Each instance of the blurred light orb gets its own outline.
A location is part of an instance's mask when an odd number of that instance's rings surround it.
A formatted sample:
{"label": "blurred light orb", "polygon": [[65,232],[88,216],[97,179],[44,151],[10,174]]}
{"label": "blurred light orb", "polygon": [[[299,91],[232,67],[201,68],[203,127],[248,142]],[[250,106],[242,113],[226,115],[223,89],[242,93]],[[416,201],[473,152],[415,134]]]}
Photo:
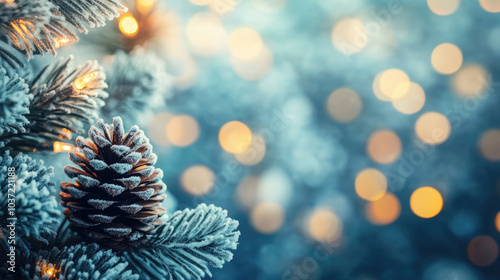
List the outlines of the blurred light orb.
{"label": "blurred light orb", "polygon": [[327,108],[330,115],[337,121],[343,123],[347,123],[352,121],[357,118],[361,111],[363,106],[361,100],[359,96],[354,90],[347,88],[340,88],[331,93],[327,101]]}
{"label": "blurred light orb", "polygon": [[394,194],[390,193],[386,193],[383,197],[378,200],[368,203],[366,207],[366,213],[368,220],[372,223],[376,225],[387,225],[392,223],[397,220],[400,215],[401,211],[401,205],[399,200]]}
{"label": "blurred light orb", "polygon": [[403,71],[399,69],[389,69],[382,72],[380,77],[379,84],[380,90],[389,100],[393,101],[403,97],[409,92],[410,88],[410,79],[407,74]]}
{"label": "blurred light orb", "polygon": [[244,124],[238,121],[232,121],[227,123],[222,126],[219,132],[219,141],[222,148],[226,151],[230,153],[237,154],[244,152],[248,148],[252,142],[252,133],[250,129]]}
{"label": "blurred light orb", "polygon": [[372,134],[369,139],[367,145],[367,151],[369,156],[376,162],[382,164],[388,164],[392,163],[398,159],[401,153],[402,146],[400,139],[398,135],[390,130],[379,130]]}
{"label": "blurred light orb", "polygon": [[248,210],[255,206],[258,202],[259,186],[260,179],[256,176],[247,176],[240,182],[237,188],[237,196],[239,204],[244,210]]}
{"label": "blurred light orb", "polygon": [[459,0],[427,0],[427,4],[428,4],[430,10],[434,13],[438,15],[444,16],[449,15],[453,13],[458,9],[460,2]]}
{"label": "blurred light orb", "polygon": [[203,12],[195,15],[188,21],[186,28],[186,34],[187,40],[194,51],[203,56],[212,56],[220,52],[224,48],[226,37],[226,32],[219,17],[212,13],[208,12]]}
{"label": "blurred light orb", "polygon": [[237,75],[246,80],[252,81],[256,81],[261,79],[265,77],[273,68],[274,60],[273,55],[270,49],[265,45],[262,50],[258,56],[252,59],[240,59],[233,56],[231,60],[231,64]]}
{"label": "blurred light orb", "polygon": [[500,233],[500,211],[499,211],[496,216],[495,219],[495,226],[498,232],[499,231]]}
{"label": "blurred light orb", "polygon": [[181,147],[185,147],[191,145],[195,141],[196,141],[199,135],[199,126],[196,120],[192,117],[188,115],[180,115],[174,117],[168,122],[166,130],[168,139],[173,145]]}
{"label": "blurred light orb", "polygon": [[207,5],[208,5],[214,0],[188,0],[192,3],[196,5],[202,6]]}
{"label": "blurred light orb", "polygon": [[482,135],[479,142],[479,146],[481,153],[483,157],[490,161],[500,161],[500,130],[496,129],[491,129],[493,130],[489,130]]}
{"label": "blurred light orb", "polygon": [[262,202],[252,209],[251,216],[251,222],[253,227],[258,231],[264,234],[271,234],[279,230],[282,226],[284,221],[285,215],[284,209],[279,204],[271,202]]}
{"label": "blurred light orb", "polygon": [[149,13],[153,7],[156,1],[157,0],[137,0],[136,5],[137,9],[140,13],[145,14]]}
{"label": "blurred light orb", "polygon": [[500,1],[496,0],[479,0],[479,2],[482,8],[486,11],[492,13],[499,13],[500,11]]}
{"label": "blurred light orb", "polygon": [[235,30],[230,34],[228,43],[230,52],[235,58],[246,60],[250,60],[256,58],[262,51],[264,47],[264,44],[261,37],[258,32],[251,28],[246,27],[242,27]]}
{"label": "blurred light orb", "polygon": [[361,171],[357,176],[355,180],[355,190],[359,197],[366,200],[371,201],[375,201],[383,197],[387,190],[387,180],[384,174],[379,171],[378,169],[369,168]]}
{"label": "blurred light orb", "polygon": [[261,10],[267,12],[273,12],[278,10],[284,7],[287,2],[287,0],[251,0],[252,4],[254,5]]}
{"label": "blurred light orb", "polygon": [[154,144],[161,146],[168,146],[171,144],[167,136],[167,125],[174,116],[173,114],[166,112],[162,112],[155,115],[152,119],[149,126],[148,135]]}
{"label": "blurred light orb", "polygon": [[244,165],[251,166],[256,165],[262,161],[266,153],[266,144],[264,138],[259,135],[253,134],[250,146],[244,151],[235,155],[238,162]]}
{"label": "blurred light orb", "polygon": [[326,243],[330,243],[336,241],[340,237],[342,230],[342,223],[340,219],[332,212],[326,209],[319,209],[314,212],[309,219],[309,232],[311,236],[316,240],[320,242]]}
{"label": "blurred light orb", "polygon": [[391,101],[391,99],[382,92],[380,86],[380,79],[383,73],[383,72],[379,73],[378,73],[374,79],[372,86],[373,92],[376,97],[380,100],[386,102]]}
{"label": "blurred light orb", "polygon": [[454,73],[459,70],[462,64],[463,60],[463,55],[460,49],[456,45],[449,43],[442,43],[434,48],[431,57],[431,62],[434,69],[439,73],[447,75]]}
{"label": "blurred light orb", "polygon": [[498,246],[495,240],[488,236],[479,236],[471,240],[467,248],[468,257],[473,264],[483,267],[491,265],[498,257]]}
{"label": "blurred light orb", "polygon": [[181,176],[181,184],[185,191],[192,195],[197,196],[203,195],[209,192],[213,188],[215,180],[215,175],[212,170],[207,167],[203,165],[196,165],[192,166],[185,170]]}
{"label": "blurred light orb", "polygon": [[481,66],[476,64],[472,64],[463,67],[454,75],[451,82],[453,90],[462,97],[478,96],[484,93],[488,89],[489,85],[489,73]]}
{"label": "blurred light orb", "polygon": [[439,214],[443,207],[443,199],[440,193],[436,189],[427,186],[416,189],[412,194],[410,200],[410,206],[414,214],[422,218],[430,218],[434,217]]}
{"label": "blurred light orb", "polygon": [[366,47],[368,40],[366,33],[365,27],[362,21],[356,18],[345,18],[336,23],[333,28],[331,37],[334,47],[340,52],[347,55],[358,53]]}
{"label": "blurred light orb", "polygon": [[418,138],[422,141],[430,145],[437,145],[442,143],[446,141],[450,135],[451,131],[451,127],[450,123],[447,118],[443,115],[439,113],[435,112],[427,112],[419,117],[415,125],[415,131]]}
{"label": "blurred light orb", "polygon": [[425,93],[422,87],[418,83],[410,82],[410,88],[407,94],[400,98],[392,102],[393,106],[398,112],[409,115],[414,114],[421,110],[425,103],[426,98]]}
{"label": "blurred light orb", "polygon": [[131,15],[129,14],[125,14],[119,18],[119,28],[121,32],[125,35],[129,37],[133,37],[134,36],[138,33],[139,27],[137,20]]}

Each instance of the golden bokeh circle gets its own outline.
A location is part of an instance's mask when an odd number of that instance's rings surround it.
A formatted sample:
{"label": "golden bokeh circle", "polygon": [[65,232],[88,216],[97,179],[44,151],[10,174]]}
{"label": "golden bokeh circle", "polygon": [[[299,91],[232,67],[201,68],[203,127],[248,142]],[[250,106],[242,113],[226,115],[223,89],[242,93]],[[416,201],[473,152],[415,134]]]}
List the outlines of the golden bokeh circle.
{"label": "golden bokeh circle", "polygon": [[478,96],[482,95],[487,89],[489,85],[488,79],[489,73],[481,65],[475,64],[471,64],[461,68],[453,77],[451,83],[454,92],[461,96],[465,97],[469,97]]}
{"label": "golden bokeh circle", "polygon": [[331,210],[324,209],[317,210],[310,216],[308,226],[309,224],[309,232],[312,237],[319,242],[330,243],[336,240],[340,237],[342,230],[342,223],[340,219]]}
{"label": "golden bokeh circle", "polygon": [[228,46],[231,54],[235,57],[239,59],[248,60],[253,59],[259,56],[265,46],[261,37],[257,31],[251,28],[247,27],[242,27],[235,30],[230,34],[229,39]]}
{"label": "golden bokeh circle", "polygon": [[250,145],[252,141],[252,133],[250,129],[244,124],[238,121],[232,121],[227,123],[222,126],[219,132],[219,142],[222,148],[226,151],[230,153],[236,154],[244,152]]}
{"label": "golden bokeh circle", "polygon": [[367,151],[369,156],[376,162],[382,164],[388,164],[392,163],[398,159],[401,153],[402,147],[401,141],[397,134],[389,130],[379,130],[372,134],[368,140],[367,145]]}
{"label": "golden bokeh circle", "polygon": [[392,102],[393,106],[397,111],[401,113],[410,115],[416,113],[422,109],[425,103],[426,98],[425,93],[422,87],[418,83],[410,82],[410,88],[407,94],[400,98]]}
{"label": "golden bokeh circle", "polygon": [[215,175],[211,169],[206,166],[202,165],[196,165],[190,167],[183,172],[181,176],[181,185],[185,191],[192,195],[197,196],[203,195],[209,192],[213,188],[215,181]]}
{"label": "golden bokeh circle", "polygon": [[366,169],[358,173],[355,180],[355,190],[359,197],[366,200],[371,201],[375,201],[383,197],[386,192],[387,188],[387,180],[384,174],[379,171],[379,170],[371,168]]}
{"label": "golden bokeh circle", "polygon": [[431,187],[426,186],[416,189],[412,194],[410,200],[410,207],[414,214],[422,218],[430,218],[434,217],[440,213],[443,207],[443,199],[440,193],[435,189]]}
{"label": "golden bokeh circle", "polygon": [[407,74],[403,71],[399,69],[388,69],[381,73],[379,84],[380,91],[390,100],[393,101],[403,97],[409,92],[411,83],[409,78]]}
{"label": "golden bokeh circle", "polygon": [[419,117],[415,125],[415,131],[418,138],[422,141],[428,144],[433,145],[437,145],[442,143],[446,141],[449,137],[451,133],[451,127],[450,123],[447,118],[443,115],[439,113],[435,112],[427,112]]}
{"label": "golden bokeh circle", "polygon": [[264,234],[271,234],[279,230],[282,226],[284,222],[285,217],[285,213],[283,207],[277,203],[271,202],[263,202],[254,207],[251,212],[251,222],[253,227],[258,231]]}
{"label": "golden bokeh circle", "polygon": [[362,109],[362,102],[358,94],[354,90],[347,88],[340,88],[331,93],[327,101],[327,109],[331,117],[335,120],[342,123],[347,123],[352,121],[357,118],[360,113]]}
{"label": "golden bokeh circle", "polygon": [[486,11],[492,13],[499,13],[500,11],[500,1],[496,0],[479,0],[479,2],[482,8]]}
{"label": "golden bokeh circle", "polygon": [[460,2],[460,0],[427,0],[427,3],[430,10],[434,13],[438,15],[444,16],[449,15],[453,13],[458,9]]}
{"label": "golden bokeh circle", "polygon": [[366,36],[366,32],[365,27],[362,21],[356,18],[345,18],[336,23],[332,30],[331,39],[334,46],[338,51],[344,54],[348,55],[358,53],[363,49],[364,49],[369,39]]}
{"label": "golden bokeh circle", "polygon": [[169,121],[166,128],[168,140],[174,145],[181,147],[185,147],[190,145],[198,139],[199,133],[199,126],[196,120],[192,117],[188,115],[181,115],[171,118]]}
{"label": "golden bokeh circle", "polygon": [[483,157],[490,161],[500,161],[500,130],[496,129],[491,129],[493,130],[489,130],[482,135],[479,142],[479,146],[481,153]]}
{"label": "golden bokeh circle", "polygon": [[447,75],[454,73],[459,70],[463,62],[463,55],[460,49],[456,45],[449,43],[442,43],[434,48],[431,57],[431,62],[434,69],[439,73]]}
{"label": "golden bokeh circle", "polygon": [[368,203],[366,207],[366,213],[368,220],[372,223],[376,225],[387,225],[392,223],[397,220],[400,215],[401,211],[401,205],[399,200],[394,194],[390,193],[386,193],[383,197],[378,200]]}

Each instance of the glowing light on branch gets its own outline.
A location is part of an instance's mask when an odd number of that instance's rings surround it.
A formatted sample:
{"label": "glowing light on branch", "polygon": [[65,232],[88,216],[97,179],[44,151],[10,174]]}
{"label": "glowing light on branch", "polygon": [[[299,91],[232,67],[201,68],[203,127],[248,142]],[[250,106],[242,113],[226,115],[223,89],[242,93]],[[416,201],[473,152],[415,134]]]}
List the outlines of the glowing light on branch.
{"label": "glowing light on branch", "polygon": [[156,0],[138,0],[137,3],[137,9],[141,14],[145,14],[149,13],[155,4],[156,2]]}
{"label": "glowing light on branch", "polygon": [[79,90],[80,90],[87,86],[88,83],[90,82],[97,76],[98,72],[99,71],[95,71],[91,73],[90,73],[76,79],[74,83],[74,87]]}
{"label": "glowing light on branch", "polygon": [[73,145],[57,141],[55,141],[53,145],[53,149],[55,153],[66,152],[68,152],[75,148]]}

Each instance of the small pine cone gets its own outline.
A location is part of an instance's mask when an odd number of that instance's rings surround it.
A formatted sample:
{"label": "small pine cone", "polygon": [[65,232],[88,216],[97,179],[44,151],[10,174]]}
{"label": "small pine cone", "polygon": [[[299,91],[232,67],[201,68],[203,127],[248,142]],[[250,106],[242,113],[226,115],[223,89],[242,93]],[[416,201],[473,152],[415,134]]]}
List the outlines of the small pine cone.
{"label": "small pine cone", "polygon": [[147,235],[153,233],[161,222],[159,217],[165,213],[162,203],[166,196],[165,192],[166,187],[162,180],[163,174],[162,170],[153,168],[158,158],[153,152],[148,139],[136,125],[125,135],[121,117],[114,117],[112,125],[104,124],[102,119],[97,121],[97,126],[92,126],[89,130],[89,138],[78,137],[75,142],[82,152],[70,152],[70,158],[80,169],[68,166],[64,169],[68,176],[75,179],[75,183],[61,182],[61,204],[67,208],[64,212],[71,224],[71,228],[82,236],[95,242],[115,248],[124,248],[130,245],[141,243],[147,239]]}

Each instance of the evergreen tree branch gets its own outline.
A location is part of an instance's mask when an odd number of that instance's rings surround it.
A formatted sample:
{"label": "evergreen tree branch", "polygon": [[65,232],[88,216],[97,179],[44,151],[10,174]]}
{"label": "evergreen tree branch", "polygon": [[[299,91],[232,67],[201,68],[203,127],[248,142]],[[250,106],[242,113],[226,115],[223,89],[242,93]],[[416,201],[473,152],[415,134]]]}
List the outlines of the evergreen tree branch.
{"label": "evergreen tree branch", "polygon": [[110,21],[120,16],[119,11],[126,12],[127,8],[117,0],[50,0],[59,7],[59,12],[65,17],[68,22],[76,28],[79,32],[87,34],[88,30],[85,25],[91,28],[106,26],[106,19]]}
{"label": "evergreen tree branch", "polygon": [[125,256],[135,270],[144,272],[144,279],[168,279],[172,280],[195,279],[199,280],[207,275],[211,276],[209,265],[220,269],[226,261],[230,261],[233,255],[228,249],[235,250],[240,233],[237,229],[238,222],[227,217],[227,211],[213,205],[202,204],[193,210],[187,209],[174,213],[141,248],[128,252],[124,252]]}
{"label": "evergreen tree branch", "polygon": [[11,78],[7,77],[7,72],[4,68],[0,66],[0,136],[5,132],[19,133],[26,131],[25,126],[29,123],[25,115],[29,113],[29,104],[33,97],[31,94],[28,94],[28,85],[16,74]]}
{"label": "evergreen tree branch", "polygon": [[25,115],[30,124],[26,126],[26,131],[22,133],[7,133],[0,136],[0,141],[5,141],[11,149],[28,151],[37,150],[52,150],[54,141],[71,142],[73,133],[82,134],[84,125],[94,122],[98,117],[98,112],[104,104],[103,98],[107,98],[107,94],[104,90],[107,86],[104,80],[105,76],[103,71],[95,61],[76,67],[71,66],[72,57],[47,66],[29,83],[30,93],[34,95],[29,107],[29,113]]}

